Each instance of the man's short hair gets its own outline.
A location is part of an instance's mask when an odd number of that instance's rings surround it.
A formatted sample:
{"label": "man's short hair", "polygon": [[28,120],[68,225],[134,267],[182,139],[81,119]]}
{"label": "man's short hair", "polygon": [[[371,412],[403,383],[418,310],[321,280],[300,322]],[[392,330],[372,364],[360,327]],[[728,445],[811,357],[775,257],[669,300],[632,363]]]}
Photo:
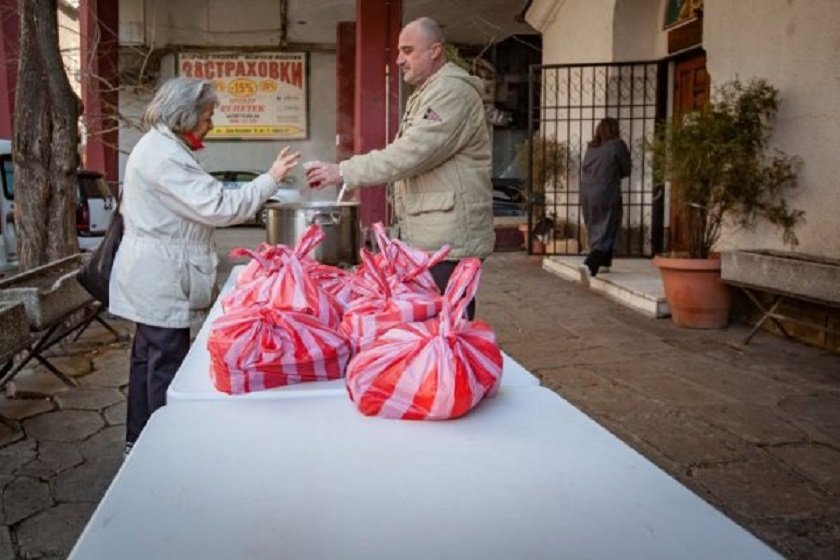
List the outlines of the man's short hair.
{"label": "man's short hair", "polygon": [[417,25],[421,29],[424,36],[429,39],[430,43],[439,42],[437,43],[445,44],[446,40],[441,26],[433,19],[429,17],[421,17],[411,22]]}

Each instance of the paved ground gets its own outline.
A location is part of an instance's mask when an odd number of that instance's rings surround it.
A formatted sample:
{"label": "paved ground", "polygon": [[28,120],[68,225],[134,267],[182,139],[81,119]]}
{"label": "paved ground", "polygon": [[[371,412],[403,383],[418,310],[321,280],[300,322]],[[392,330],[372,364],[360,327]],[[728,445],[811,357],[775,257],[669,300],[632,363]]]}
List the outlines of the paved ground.
{"label": "paved ground", "polygon": [[[673,476],[790,559],[837,559],[840,553],[840,356],[760,333],[746,349],[738,344],[748,330],[742,326],[720,331],[694,331],[675,328],[667,319],[648,319],[586,289],[542,271],[539,260],[519,253],[496,254],[485,262],[477,314],[493,326],[504,349],[555,390]],[[96,328],[60,351],[56,362],[80,381],[81,387],[70,390],[40,366],[18,376],[9,397],[0,397],[0,559],[65,558],[120,464],[124,426],[128,341],[115,342],[104,329]],[[259,230],[233,229],[221,234],[222,251],[234,245],[253,246],[262,239]],[[117,321],[117,327],[128,333],[131,326]]]}

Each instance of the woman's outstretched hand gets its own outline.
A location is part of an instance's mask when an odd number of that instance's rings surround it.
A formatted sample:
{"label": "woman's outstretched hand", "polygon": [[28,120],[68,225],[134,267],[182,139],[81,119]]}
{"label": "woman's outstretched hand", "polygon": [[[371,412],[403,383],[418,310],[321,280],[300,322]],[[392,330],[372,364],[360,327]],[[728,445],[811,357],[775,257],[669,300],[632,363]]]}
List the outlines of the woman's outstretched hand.
{"label": "woman's outstretched hand", "polygon": [[268,171],[268,174],[278,183],[284,180],[290,170],[296,166],[300,158],[300,153],[296,152],[290,152],[290,148],[287,146],[282,149]]}

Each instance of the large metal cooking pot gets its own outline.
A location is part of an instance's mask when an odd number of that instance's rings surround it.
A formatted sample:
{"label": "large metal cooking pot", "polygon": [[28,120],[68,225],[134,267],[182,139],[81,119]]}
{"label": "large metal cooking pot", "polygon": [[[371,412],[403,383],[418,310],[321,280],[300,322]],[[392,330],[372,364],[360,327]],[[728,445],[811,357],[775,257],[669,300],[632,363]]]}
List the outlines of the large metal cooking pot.
{"label": "large metal cooking pot", "polygon": [[299,203],[269,203],[265,205],[266,213],[266,234],[268,244],[283,244],[293,247],[306,230],[313,224],[319,224],[325,233],[325,239],[315,249],[310,256],[325,264],[357,264],[360,244],[360,231],[358,211],[360,205],[356,202],[303,202]]}

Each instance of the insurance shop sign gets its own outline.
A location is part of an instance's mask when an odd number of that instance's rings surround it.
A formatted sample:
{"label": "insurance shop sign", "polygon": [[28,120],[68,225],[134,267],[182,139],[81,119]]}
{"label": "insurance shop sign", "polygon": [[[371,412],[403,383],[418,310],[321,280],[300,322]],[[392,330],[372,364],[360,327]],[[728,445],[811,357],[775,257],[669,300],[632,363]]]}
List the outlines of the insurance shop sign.
{"label": "insurance shop sign", "polygon": [[210,80],[214,83],[220,102],[215,111],[213,128],[207,139],[275,140],[280,139],[304,139],[308,137],[308,126],[306,53],[268,52],[264,53],[181,53],[178,58],[179,75]]}

